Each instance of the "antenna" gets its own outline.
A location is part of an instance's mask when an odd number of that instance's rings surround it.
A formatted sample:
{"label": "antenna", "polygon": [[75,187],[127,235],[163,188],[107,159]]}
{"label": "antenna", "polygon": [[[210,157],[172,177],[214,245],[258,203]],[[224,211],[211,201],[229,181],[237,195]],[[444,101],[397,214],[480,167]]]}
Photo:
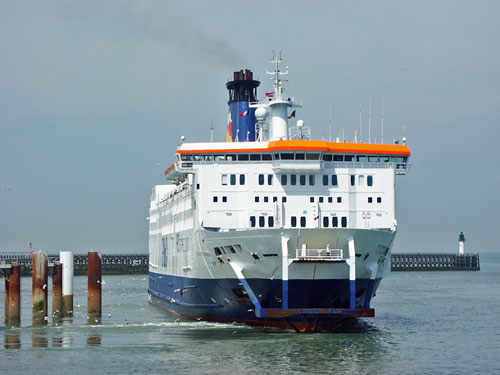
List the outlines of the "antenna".
{"label": "antenna", "polygon": [[211,120],[210,136],[210,142],[213,142],[214,140],[214,133],[213,120]]}
{"label": "antenna", "polygon": [[385,143],[384,142],[384,108],[385,94],[383,93],[382,103],[381,108],[381,144]]}
{"label": "antenna", "polygon": [[330,113],[329,130],[330,131],[329,138],[329,142],[332,142],[332,98],[330,95]]}
{"label": "antenna", "polygon": [[360,129],[359,130],[359,134],[360,142],[362,142],[362,102],[361,97],[360,90],[358,90],[359,102],[359,125]]}
{"label": "antenna", "polygon": [[370,92],[369,107],[369,114],[368,131],[368,143],[371,143],[371,125],[372,107],[372,96]]}

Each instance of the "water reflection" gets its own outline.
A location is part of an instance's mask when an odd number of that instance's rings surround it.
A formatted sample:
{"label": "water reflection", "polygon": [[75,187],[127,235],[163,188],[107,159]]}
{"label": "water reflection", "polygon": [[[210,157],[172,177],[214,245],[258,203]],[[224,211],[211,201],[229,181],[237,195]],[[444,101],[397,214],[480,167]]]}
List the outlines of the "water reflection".
{"label": "water reflection", "polygon": [[87,345],[90,346],[97,346],[101,345],[101,335],[99,334],[93,334],[87,337]]}
{"label": "water reflection", "polygon": [[19,331],[15,330],[9,330],[5,332],[4,337],[4,348],[7,349],[20,349],[21,347],[20,335]]}
{"label": "water reflection", "polygon": [[44,331],[33,331],[32,334],[32,347],[43,348],[49,347],[48,346],[48,342],[47,333]]}

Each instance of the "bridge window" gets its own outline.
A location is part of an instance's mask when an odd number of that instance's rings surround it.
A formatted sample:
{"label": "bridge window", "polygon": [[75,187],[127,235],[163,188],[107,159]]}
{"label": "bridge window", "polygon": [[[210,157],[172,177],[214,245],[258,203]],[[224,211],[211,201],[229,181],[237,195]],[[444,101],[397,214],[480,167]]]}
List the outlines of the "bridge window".
{"label": "bridge window", "polygon": [[352,162],[354,158],[354,156],[352,155],[344,155],[344,161],[347,162]]}
{"label": "bridge window", "polygon": [[344,155],[334,155],[333,160],[336,162],[342,162],[344,159]]}
{"label": "bridge window", "polygon": [[305,216],[301,216],[300,221],[301,228],[302,227],[306,227],[306,218]]}
{"label": "bridge window", "polygon": [[272,160],[272,155],[268,154],[263,154],[262,156],[262,160]]}
{"label": "bridge window", "polygon": [[328,216],[324,216],[323,219],[323,227],[328,227],[329,225],[329,218]]}
{"label": "bridge window", "polygon": [[389,162],[389,156],[380,156],[379,158],[380,162]]}
{"label": "bridge window", "polygon": [[268,219],[268,226],[270,227],[274,227],[274,218],[273,216],[269,216]]}
{"label": "bridge window", "polygon": [[294,216],[292,216],[291,219],[291,227],[296,227],[297,225],[297,218]]}
{"label": "bridge window", "polygon": [[305,186],[306,182],[306,176],[304,175],[300,175],[300,185]]}
{"label": "bridge window", "polygon": [[369,175],[368,177],[367,175],[367,185],[369,186],[373,186],[373,176]]}
{"label": "bridge window", "polygon": [[245,185],[245,176],[244,174],[240,174],[239,179],[239,184],[241,185]]}
{"label": "bridge window", "polygon": [[222,185],[227,185],[227,175],[225,174],[223,174],[221,178],[221,181]]}
{"label": "bridge window", "polygon": [[292,153],[281,153],[281,160],[293,160],[294,158],[294,154]]}
{"label": "bridge window", "polygon": [[298,153],[295,155],[295,159],[298,160],[305,160],[305,154],[303,153]]}
{"label": "bridge window", "polygon": [[366,162],[367,160],[367,156],[358,155],[357,157],[357,161],[360,162]]}
{"label": "bridge window", "polygon": [[343,228],[347,227],[347,216],[346,218],[345,216],[341,218],[341,224]]}
{"label": "bridge window", "polygon": [[332,155],[328,154],[324,154],[326,155],[323,155],[323,160],[326,161],[332,161]]}
{"label": "bridge window", "polygon": [[263,216],[259,216],[259,227],[264,227],[265,225],[265,217]]}
{"label": "bridge window", "polygon": [[250,160],[253,161],[260,161],[261,159],[261,155],[259,154],[250,154]]}
{"label": "bridge window", "polygon": [[306,155],[306,160],[319,160],[320,156],[320,154],[318,153],[309,153],[307,154]]}
{"label": "bridge window", "polygon": [[315,185],[315,176],[313,175],[309,175],[309,185]]}
{"label": "bridge window", "polygon": [[230,177],[230,185],[236,185],[236,176],[235,174],[231,174]]}
{"label": "bridge window", "polygon": [[249,160],[249,155],[247,154],[239,154],[238,156],[238,160],[241,161],[245,161]]}
{"label": "bridge window", "polygon": [[378,162],[378,156],[368,156],[368,161],[371,162]]}
{"label": "bridge window", "polygon": [[287,185],[287,175],[281,175],[281,184],[285,186]]}
{"label": "bridge window", "polygon": [[327,186],[328,184],[328,179],[329,181],[328,175],[323,175],[323,186]]}
{"label": "bridge window", "polygon": [[250,221],[251,227],[255,227],[256,225],[256,220],[255,216],[250,216]]}
{"label": "bridge window", "polygon": [[264,185],[264,176],[263,174],[259,174],[258,177],[258,181],[259,185]]}
{"label": "bridge window", "polygon": [[292,174],[291,177],[291,185],[296,185],[297,181],[297,178],[295,174]]}
{"label": "bridge window", "polygon": [[273,175],[269,174],[268,177],[268,185],[272,185],[273,177]]}

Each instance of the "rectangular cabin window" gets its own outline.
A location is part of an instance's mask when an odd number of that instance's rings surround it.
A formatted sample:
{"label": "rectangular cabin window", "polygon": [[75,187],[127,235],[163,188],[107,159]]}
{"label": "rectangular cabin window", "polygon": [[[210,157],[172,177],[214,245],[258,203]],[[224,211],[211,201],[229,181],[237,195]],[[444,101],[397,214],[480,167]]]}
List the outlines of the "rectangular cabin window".
{"label": "rectangular cabin window", "polygon": [[222,202],[225,203],[227,202],[227,196],[223,196],[222,198]]}
{"label": "rectangular cabin window", "polygon": [[346,228],[347,226],[347,217],[343,216],[341,219],[341,224],[343,228]]}
{"label": "rectangular cabin window", "polygon": [[237,244],[233,245],[233,246],[237,252],[242,252],[242,247],[238,244]]}
{"label": "rectangular cabin window", "polygon": [[323,180],[322,178],[323,184],[323,186],[328,186],[328,182],[329,178],[328,175],[323,175]]}
{"label": "rectangular cabin window", "polygon": [[221,256],[222,254],[222,253],[219,247],[215,247],[214,250],[215,255],[217,256]]}
{"label": "rectangular cabin window", "polygon": [[256,220],[255,216],[250,216],[250,221],[251,227],[255,227],[256,225]]}
{"label": "rectangular cabin window", "polygon": [[291,185],[296,185],[297,181],[297,179],[296,175],[293,174],[289,177],[291,177]]}
{"label": "rectangular cabin window", "polygon": [[281,175],[281,184],[284,186],[288,185],[287,184],[287,175]]}
{"label": "rectangular cabin window", "polygon": [[341,197],[337,197],[337,203],[342,203],[342,198]]}
{"label": "rectangular cabin window", "polygon": [[188,155],[185,154],[181,155],[181,161],[193,161],[193,155]]}
{"label": "rectangular cabin window", "polygon": [[389,162],[389,156],[380,156],[379,159],[380,162],[384,162],[385,163]]}
{"label": "rectangular cabin window", "polygon": [[274,160],[280,160],[280,154],[278,153],[274,154],[273,155]]}
{"label": "rectangular cabin window", "polygon": [[313,175],[309,175],[309,185],[313,186],[314,184],[315,186],[315,176]]}
{"label": "rectangular cabin window", "polygon": [[273,202],[278,202],[278,197],[273,197]]}
{"label": "rectangular cabin window", "polygon": [[373,186],[373,176],[369,175],[368,177],[367,175],[367,186]]}
{"label": "rectangular cabin window", "polygon": [[215,204],[218,200],[218,197],[217,196],[213,196],[213,201]]}
{"label": "rectangular cabin window", "polygon": [[332,155],[330,154],[324,154],[323,156],[323,160],[326,161],[332,161]]}
{"label": "rectangular cabin window", "polygon": [[215,155],[215,161],[221,161],[225,160],[225,155]]}
{"label": "rectangular cabin window", "polygon": [[300,185],[305,186],[306,184],[306,176],[304,175],[300,175]]}
{"label": "rectangular cabin window", "polygon": [[306,227],[306,218],[305,216],[301,216],[300,219],[300,223],[301,227]]}
{"label": "rectangular cabin window", "polygon": [[231,174],[230,177],[230,185],[236,185],[236,176],[235,174]]}
{"label": "rectangular cabin window", "polygon": [[296,227],[297,225],[297,218],[294,216],[292,216],[291,219],[291,227]]}
{"label": "rectangular cabin window", "polygon": [[324,198],[323,197],[319,197],[318,199],[319,203],[323,203]]}
{"label": "rectangular cabin window", "polygon": [[269,199],[266,195],[264,198],[264,202],[266,203],[270,200]]}
{"label": "rectangular cabin window", "polygon": [[344,161],[344,155],[335,155],[334,154],[333,159],[335,162],[340,162]]}
{"label": "rectangular cabin window", "polygon": [[259,185],[264,185],[264,174],[259,174],[258,177],[258,181]]}
{"label": "rectangular cabin window", "polygon": [[259,216],[259,227],[265,227],[265,217],[263,216]]}
{"label": "rectangular cabin window", "polygon": [[319,160],[320,158],[320,154],[318,153],[307,153],[306,156],[306,160]]}
{"label": "rectangular cabin window", "polygon": [[358,182],[359,180],[359,186],[364,186],[364,175],[359,175]]}
{"label": "rectangular cabin window", "polygon": [[260,161],[261,159],[261,155],[259,154],[250,154],[250,160],[253,161]]}
{"label": "rectangular cabin window", "polygon": [[197,188],[198,191],[200,189],[200,185],[198,182],[196,186]]}
{"label": "rectangular cabin window", "polygon": [[332,216],[332,227],[338,227],[338,217],[334,216],[333,218]]}
{"label": "rectangular cabin window", "polygon": [[323,219],[323,227],[327,228],[328,226],[329,228],[329,218],[328,216],[324,216]]}
{"label": "rectangular cabin window", "polygon": [[238,156],[238,160],[241,161],[248,161],[249,159],[249,155],[247,154],[239,154]]}
{"label": "rectangular cabin window", "polygon": [[314,203],[314,197],[310,197],[310,202],[313,203]]}
{"label": "rectangular cabin window", "polygon": [[274,227],[274,218],[273,216],[269,216],[268,219],[268,227]]}
{"label": "rectangular cabin window", "polygon": [[373,202],[373,198],[372,197],[368,197],[368,203],[372,203]]}
{"label": "rectangular cabin window", "polygon": [[366,162],[367,160],[367,156],[361,155],[359,155],[356,158],[358,163],[359,162]]}
{"label": "rectangular cabin window", "polygon": [[285,196],[282,197],[282,202],[285,203],[287,202],[287,197]]}
{"label": "rectangular cabin window", "polygon": [[234,246],[223,246],[223,247],[226,251],[228,253],[236,253],[236,250],[232,247]]}
{"label": "rectangular cabin window", "polygon": [[328,197],[328,203],[333,203],[333,197]]}
{"label": "rectangular cabin window", "polygon": [[226,160],[229,161],[235,161],[237,160],[236,155],[237,154],[230,154],[226,155]]}
{"label": "rectangular cabin window", "polygon": [[239,184],[241,185],[245,185],[245,176],[244,174],[240,174],[239,177]]}
{"label": "rectangular cabin window", "polygon": [[268,177],[268,185],[272,185],[273,179],[273,175],[269,174]]}
{"label": "rectangular cabin window", "polygon": [[344,155],[344,161],[347,162],[352,162],[354,158],[354,156],[352,155]]}
{"label": "rectangular cabin window", "polygon": [[262,160],[272,160],[272,155],[270,154],[263,154],[262,156]]}
{"label": "rectangular cabin window", "polygon": [[350,178],[350,182],[351,186],[355,186],[355,175],[351,175]]}
{"label": "rectangular cabin window", "polygon": [[298,160],[305,160],[305,154],[303,153],[298,153],[295,155],[295,159]]}
{"label": "rectangular cabin window", "polygon": [[338,186],[338,179],[337,175],[333,174],[335,175],[332,175],[331,180],[332,186]]}
{"label": "rectangular cabin window", "polygon": [[292,153],[281,153],[281,160],[294,160],[294,154]]}
{"label": "rectangular cabin window", "polygon": [[368,161],[371,162],[378,162],[378,156],[368,156]]}
{"label": "rectangular cabin window", "polygon": [[221,177],[221,184],[223,185],[227,185],[228,179],[226,174],[223,174]]}
{"label": "rectangular cabin window", "polygon": [[258,203],[259,201],[259,196],[255,196],[255,202]]}
{"label": "rectangular cabin window", "polygon": [[382,197],[377,197],[377,203],[382,203]]}

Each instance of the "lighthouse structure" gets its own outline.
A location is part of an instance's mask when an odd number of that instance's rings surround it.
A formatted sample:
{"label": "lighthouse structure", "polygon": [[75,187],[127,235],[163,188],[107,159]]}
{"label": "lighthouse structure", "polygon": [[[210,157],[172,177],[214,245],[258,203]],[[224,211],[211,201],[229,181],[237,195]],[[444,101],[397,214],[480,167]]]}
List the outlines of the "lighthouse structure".
{"label": "lighthouse structure", "polygon": [[459,236],[459,255],[465,255],[465,237],[463,232],[461,232]]}

